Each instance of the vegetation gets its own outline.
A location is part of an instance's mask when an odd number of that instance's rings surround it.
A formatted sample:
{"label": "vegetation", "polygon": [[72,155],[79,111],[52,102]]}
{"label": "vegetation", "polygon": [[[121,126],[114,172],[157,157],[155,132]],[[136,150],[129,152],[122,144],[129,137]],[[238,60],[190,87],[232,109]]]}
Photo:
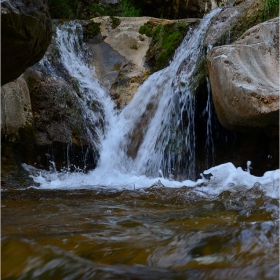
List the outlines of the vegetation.
{"label": "vegetation", "polygon": [[111,22],[112,29],[115,29],[121,22],[121,20],[120,19],[113,16],[110,16],[111,20],[112,24]]}
{"label": "vegetation", "polygon": [[84,26],[83,31],[84,40],[86,41],[93,38],[95,36],[99,34],[100,32],[100,23],[98,23],[91,21],[88,25]]}
{"label": "vegetation", "polygon": [[167,66],[168,62],[172,57],[175,51],[182,41],[186,34],[189,28],[189,26],[183,22],[173,23],[160,24],[152,19],[139,28],[139,33],[143,35],[144,34],[149,37],[152,37],[152,40],[149,49],[147,53],[147,59],[150,65],[151,69],[156,71],[161,69]]}
{"label": "vegetation", "polygon": [[264,0],[264,7],[263,18],[264,20],[268,20],[272,18],[280,16],[279,15],[279,0]]}
{"label": "vegetation", "polygon": [[142,15],[141,9],[136,7],[134,2],[127,0],[121,0],[122,8],[121,16],[124,17],[138,17]]}
{"label": "vegetation", "polygon": [[196,67],[193,73],[192,78],[190,85],[190,90],[192,94],[195,94],[200,91],[199,89],[204,86],[204,83],[206,83],[207,69],[205,54],[202,53],[199,58],[197,62]]}
{"label": "vegetation", "polygon": [[134,0],[121,0],[121,5],[112,5],[100,2],[97,0],[84,0],[86,1],[78,0],[49,0],[49,10],[52,18],[57,19],[89,19],[94,17],[103,16],[112,16],[133,17],[137,17],[142,15],[141,9],[137,6],[137,2]]}
{"label": "vegetation", "polygon": [[146,24],[144,24],[144,25],[140,27],[139,32],[139,33],[143,35],[144,34],[148,37],[152,37],[152,31],[150,27]]}

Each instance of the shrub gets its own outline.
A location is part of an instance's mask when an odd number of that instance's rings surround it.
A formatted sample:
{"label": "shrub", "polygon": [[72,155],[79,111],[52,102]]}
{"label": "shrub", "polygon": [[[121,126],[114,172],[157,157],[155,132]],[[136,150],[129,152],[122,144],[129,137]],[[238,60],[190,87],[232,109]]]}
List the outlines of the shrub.
{"label": "shrub", "polygon": [[144,24],[144,25],[140,27],[139,32],[139,33],[143,35],[144,34],[149,37],[153,36],[152,35],[152,31],[150,27]]}
{"label": "shrub", "polygon": [[120,19],[113,16],[110,16],[112,29],[115,29],[119,24],[120,26],[121,20]]}
{"label": "shrub", "polygon": [[265,7],[264,10],[263,15],[263,19],[266,20],[279,16],[279,0],[264,0]]}
{"label": "shrub", "polygon": [[121,16],[124,17],[137,17],[141,16],[141,10],[136,8],[133,4],[132,1],[126,0],[121,0],[122,7],[122,11]]}

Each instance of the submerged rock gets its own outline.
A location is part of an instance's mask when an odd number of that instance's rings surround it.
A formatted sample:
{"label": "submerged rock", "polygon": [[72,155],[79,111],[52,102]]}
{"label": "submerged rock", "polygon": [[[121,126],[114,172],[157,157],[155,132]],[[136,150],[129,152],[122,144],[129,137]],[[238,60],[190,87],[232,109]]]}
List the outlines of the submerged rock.
{"label": "submerged rock", "polygon": [[46,0],[39,0],[35,1],[25,0],[3,0],[1,3],[1,70],[1,86],[19,77],[26,69],[39,61],[44,55],[51,40],[51,22],[48,10],[48,5]]}
{"label": "submerged rock", "polygon": [[228,129],[236,131],[243,131],[252,128],[265,128],[272,129],[277,135],[279,123],[279,19],[275,18],[250,29],[242,35],[240,39],[233,44],[214,48],[207,54],[207,61],[213,99],[217,115],[222,125]]}

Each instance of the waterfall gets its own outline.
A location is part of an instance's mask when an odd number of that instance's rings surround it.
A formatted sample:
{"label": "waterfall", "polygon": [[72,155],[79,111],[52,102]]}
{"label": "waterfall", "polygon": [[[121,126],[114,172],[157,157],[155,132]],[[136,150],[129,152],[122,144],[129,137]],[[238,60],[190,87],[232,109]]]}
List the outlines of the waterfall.
{"label": "waterfall", "polygon": [[[96,153],[100,152],[102,142],[115,113],[114,108],[114,104],[106,91],[101,86],[97,78],[94,67],[88,63],[87,58],[89,54],[83,42],[83,34],[82,25],[72,21],[59,24],[56,28],[56,32],[53,37],[51,46],[45,56],[39,63],[39,69],[51,77],[52,79],[68,83],[69,87],[67,90],[71,91],[77,107],[81,110],[84,123],[85,130],[84,134],[92,145],[92,150]],[[65,153],[67,166],[63,170],[69,171],[72,163],[69,151],[72,143],[67,144]],[[86,162],[89,155],[89,148],[85,148],[82,152],[83,170],[87,170]],[[74,89],[72,86],[73,80],[75,84]],[[80,147],[83,149],[82,142]],[[50,162],[52,166],[55,164]]]}
{"label": "waterfall", "polygon": [[[52,167],[51,171],[42,170],[23,164],[24,168],[29,172],[35,183],[40,183],[40,188],[53,189],[107,188],[136,190],[152,186],[180,187],[187,186],[192,188],[200,195],[217,195],[226,190],[232,190],[241,186],[250,188],[255,184],[261,184],[264,191],[271,197],[279,197],[279,170],[265,172],[262,178],[254,176],[240,167],[236,168],[231,162],[212,167],[204,172],[211,175],[211,179],[205,177],[194,182],[196,170],[196,131],[204,129],[205,147],[208,157],[208,163],[211,167],[214,163],[215,141],[226,136],[217,132],[209,85],[206,104],[204,106],[203,118],[207,120],[201,127],[195,119],[197,102],[196,97],[191,91],[191,82],[197,66],[197,62],[203,55],[203,46],[204,36],[212,18],[221,10],[217,9],[213,11],[201,20],[200,25],[191,29],[176,52],[168,67],[151,75],[139,88],[132,101],[120,113],[114,110],[114,104],[107,93],[101,86],[96,76],[94,68],[89,65],[85,55],[86,49],[82,39],[82,27],[74,22],[68,22],[58,26],[53,45],[59,55],[55,56],[56,63],[53,63],[51,54],[47,54],[39,64],[43,67],[43,72],[55,79],[73,79],[78,82],[78,89],[72,93],[79,104],[89,128],[87,132],[99,150],[100,158],[96,168],[88,173],[77,172],[71,173],[66,166],[64,172],[57,172],[55,162],[51,161]],[[86,148],[84,152],[85,160],[90,150]],[[68,156],[66,164],[70,165],[72,159]],[[214,124],[215,136],[212,130]],[[69,154],[69,145],[66,154]]]}
{"label": "waterfall", "polygon": [[[68,72],[68,76],[72,77],[78,81],[78,92],[74,93],[82,106],[84,115],[89,127],[95,127],[94,133],[88,128],[87,132],[92,142],[98,146],[100,157],[95,173],[105,174],[112,171],[139,176],[143,175],[153,178],[160,176],[169,179],[183,180],[187,179],[196,180],[196,151],[195,112],[196,97],[191,91],[191,81],[199,59],[202,54],[204,37],[213,16],[221,11],[217,8],[202,19],[199,25],[190,29],[180,46],[176,51],[173,59],[167,67],[151,75],[139,88],[132,101],[119,114],[114,109],[114,105],[108,94],[101,86],[95,74],[95,70],[87,61],[86,47],[82,41],[82,28],[79,23],[69,22],[58,25],[53,41],[54,48],[60,54],[57,58],[59,65]],[[62,76],[61,71],[57,71],[56,66],[47,54],[40,63],[44,67],[44,71],[49,71],[52,76]],[[206,110],[209,116],[206,129],[208,138],[212,140],[210,121],[211,123],[210,92],[209,93]],[[207,140],[207,153],[213,143]],[[67,159],[67,165],[71,165],[71,160]],[[97,109],[92,109],[97,102]]]}
{"label": "waterfall", "polygon": [[164,176],[171,179],[175,178],[178,179],[195,179],[196,167],[196,163],[195,144],[196,140],[195,129],[195,96],[191,93],[190,86],[190,82],[203,46],[204,35],[213,16],[221,11],[217,9],[206,16],[201,22],[199,26],[190,30],[175,54],[173,59],[168,67],[151,75],[139,89],[134,98],[115,119],[114,124],[110,127],[107,135],[107,139],[103,142],[99,168],[119,169],[121,172],[139,175],[147,175],[151,177]]}

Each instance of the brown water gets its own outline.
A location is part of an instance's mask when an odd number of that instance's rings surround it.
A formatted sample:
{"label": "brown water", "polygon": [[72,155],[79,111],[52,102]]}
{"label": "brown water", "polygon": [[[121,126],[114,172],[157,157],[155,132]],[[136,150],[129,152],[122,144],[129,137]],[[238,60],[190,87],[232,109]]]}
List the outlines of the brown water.
{"label": "brown water", "polygon": [[2,279],[148,279],[279,279],[279,230],[278,201],[265,196],[256,186],[252,190],[235,193],[225,191],[217,197],[202,197],[187,188],[173,189],[154,187],[139,191],[121,191],[101,189],[97,190],[54,191],[30,189],[26,190],[2,190]]}

